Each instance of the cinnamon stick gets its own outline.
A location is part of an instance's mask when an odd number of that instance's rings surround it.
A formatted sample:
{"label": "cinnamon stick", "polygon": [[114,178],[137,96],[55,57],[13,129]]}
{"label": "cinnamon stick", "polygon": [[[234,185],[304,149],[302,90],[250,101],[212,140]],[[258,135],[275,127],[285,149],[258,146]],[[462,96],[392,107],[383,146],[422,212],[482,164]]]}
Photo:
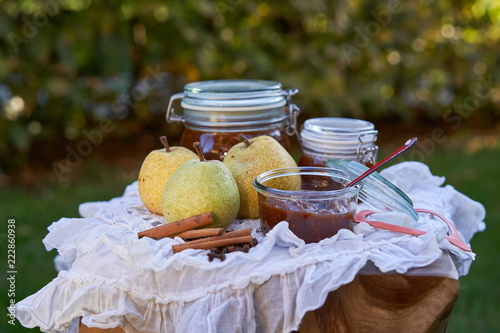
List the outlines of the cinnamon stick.
{"label": "cinnamon stick", "polygon": [[215,236],[201,239],[193,240],[186,243],[183,244],[185,244],[189,243],[190,244],[195,244],[212,241],[224,239],[240,237],[247,236],[251,236],[251,232],[250,228],[244,228],[246,229],[234,230],[236,231],[227,232],[219,236]]}
{"label": "cinnamon stick", "polygon": [[198,229],[185,231],[181,233],[173,235],[172,237],[179,237],[185,239],[193,239],[204,238],[208,237],[221,235],[225,232],[225,228],[208,228],[204,229]]}
{"label": "cinnamon stick", "polygon": [[174,254],[182,251],[188,249],[208,249],[237,244],[249,243],[252,242],[252,236],[234,237],[209,241],[202,240],[204,242],[199,242],[195,244],[190,244],[193,242],[188,242],[181,244],[171,246]]}
{"label": "cinnamon stick", "polygon": [[199,228],[209,225],[213,223],[211,212],[208,212],[201,214],[190,217],[177,221],[158,226],[150,229],[139,232],[138,235],[139,239],[143,237],[148,237],[154,239],[159,239],[170,236],[175,235],[188,230]]}

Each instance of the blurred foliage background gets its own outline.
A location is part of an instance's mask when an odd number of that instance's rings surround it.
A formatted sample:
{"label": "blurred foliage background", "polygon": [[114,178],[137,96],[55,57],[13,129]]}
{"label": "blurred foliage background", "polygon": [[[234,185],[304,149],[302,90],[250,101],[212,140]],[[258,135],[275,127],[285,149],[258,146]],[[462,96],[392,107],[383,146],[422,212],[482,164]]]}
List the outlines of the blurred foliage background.
{"label": "blurred foliage background", "polygon": [[[329,116],[347,116],[371,120],[388,119],[406,123],[425,120],[440,120],[455,124],[453,115],[468,119],[468,125],[484,126],[499,116],[500,87],[494,84],[500,73],[497,58],[500,51],[500,1],[477,0],[473,1],[430,0],[398,1],[341,0],[337,1],[310,0],[247,1],[237,0],[132,1],[104,0],[0,0],[0,106],[0,168],[5,172],[17,171],[34,152],[48,166],[52,160],[65,158],[64,144],[84,138],[84,131],[98,128],[103,119],[122,122],[107,138],[138,135],[145,128],[165,128],[164,115],[170,94],[182,91],[183,85],[189,82],[210,79],[247,78],[278,80],[287,88],[298,88],[300,92],[293,100],[302,108],[302,117]],[[56,154],[46,147],[62,147]],[[174,136],[181,130],[173,128]]]}
{"label": "blurred foliage background", "polygon": [[[500,68],[496,62],[500,53],[500,0],[395,0],[379,1],[357,0],[277,0],[273,1],[215,0],[162,1],[158,0],[0,0],[0,222],[14,217],[17,222],[17,301],[31,295],[48,283],[56,274],[52,262],[55,252],[45,252],[41,240],[47,233],[47,225],[63,217],[78,217],[78,204],[88,201],[107,200],[122,194],[124,187],[136,179],[141,162],[149,150],[159,147],[158,136],[167,132],[172,141],[181,134],[182,126],[165,124],[165,112],[170,95],[181,91],[186,83],[200,80],[248,78],[280,81],[284,88],[299,88],[294,101],[302,110],[301,119],[323,116],[343,116],[366,119],[376,123],[382,157],[402,144],[409,134],[420,134],[414,157],[422,156],[435,174],[445,176],[459,191],[484,204],[487,210],[487,231],[475,236],[472,248],[478,255],[469,275],[460,279],[460,294],[450,322],[450,332],[498,332],[500,328],[497,306],[500,291],[494,278],[500,276],[498,234],[500,214],[498,206],[500,134]],[[65,159],[70,168],[61,171],[71,179],[62,181],[53,170],[54,163]],[[13,327],[0,320],[0,331],[27,332],[20,324]],[[93,143],[78,158],[70,153],[88,140]],[[0,303],[5,310],[10,299],[2,292]],[[0,243],[5,245],[6,233],[0,230]],[[0,290],[6,290],[4,278],[0,283]],[[0,259],[6,263],[2,250]]]}

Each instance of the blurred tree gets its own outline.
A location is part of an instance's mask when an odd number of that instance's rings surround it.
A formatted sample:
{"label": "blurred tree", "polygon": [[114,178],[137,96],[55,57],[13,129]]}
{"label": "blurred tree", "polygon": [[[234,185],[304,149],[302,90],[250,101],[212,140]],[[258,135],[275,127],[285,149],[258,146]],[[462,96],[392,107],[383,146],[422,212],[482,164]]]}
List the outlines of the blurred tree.
{"label": "blurred tree", "polygon": [[82,137],[84,129],[91,128],[104,119],[133,119],[140,124],[151,122],[155,114],[163,114],[170,94],[181,91],[186,82],[211,79],[248,78],[278,80],[287,88],[299,88],[295,101],[307,116],[348,116],[367,119],[388,118],[410,121],[419,116],[451,120],[468,118],[472,113],[487,122],[499,115],[500,89],[494,83],[500,69],[496,65],[500,49],[500,2],[483,0],[455,2],[450,0],[377,1],[357,0],[323,1],[279,0],[275,1],[207,0],[163,1],[158,0],[126,1],[110,0],[0,0],[0,103],[2,107],[0,122],[0,152],[2,169],[15,168],[24,162],[33,142],[62,137],[70,141]]}

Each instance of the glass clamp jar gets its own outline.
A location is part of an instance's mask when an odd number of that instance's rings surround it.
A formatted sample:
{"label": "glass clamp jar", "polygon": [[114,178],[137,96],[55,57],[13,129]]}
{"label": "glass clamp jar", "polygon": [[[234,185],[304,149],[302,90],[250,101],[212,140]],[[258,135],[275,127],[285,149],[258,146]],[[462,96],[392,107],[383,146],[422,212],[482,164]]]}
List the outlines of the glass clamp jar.
{"label": "glass clamp jar", "polygon": [[304,122],[300,137],[302,152],[298,166],[325,166],[326,161],[330,159],[342,160],[343,159],[355,161],[368,166],[372,166],[377,162],[378,146],[375,144],[377,139],[378,131],[374,129],[374,125],[367,121],[348,118],[323,117],[309,119]]}
{"label": "glass clamp jar", "polygon": [[[283,90],[280,82],[263,80],[214,80],[189,83],[184,86],[184,92],[171,95],[166,114],[166,119],[168,123],[176,122],[185,125],[180,144],[185,147],[193,150],[193,143],[199,141],[206,158],[222,160],[229,149],[239,142],[239,134],[242,133],[249,138],[261,135],[268,135],[274,138],[289,151],[290,145],[288,137],[296,134],[297,120],[300,110],[292,101],[292,96],[297,93],[298,89]],[[182,115],[176,114],[172,104],[177,100],[181,100]]]}

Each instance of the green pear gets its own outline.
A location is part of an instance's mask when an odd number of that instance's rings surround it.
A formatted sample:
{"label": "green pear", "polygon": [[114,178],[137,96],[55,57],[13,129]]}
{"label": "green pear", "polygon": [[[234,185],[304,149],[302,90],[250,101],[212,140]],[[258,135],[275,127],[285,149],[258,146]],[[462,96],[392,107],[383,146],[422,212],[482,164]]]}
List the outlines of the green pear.
{"label": "green pear", "polygon": [[[240,209],[237,216],[244,218],[259,218],[258,194],[253,187],[252,182],[255,177],[264,172],[278,168],[297,167],[297,165],[293,158],[279,142],[270,136],[259,136],[248,140],[244,135],[240,135],[241,142],[230,148],[223,162],[231,171],[239,188],[240,196]],[[264,185],[284,190],[300,190],[301,183],[300,176],[285,177],[272,180],[272,184],[268,182]]]}
{"label": "green pear", "polygon": [[194,146],[198,154],[199,159],[187,161],[175,171],[168,181],[164,189],[162,202],[163,214],[167,222],[172,222],[207,212],[211,212],[214,224],[209,227],[227,228],[233,221],[237,215],[239,208],[240,200],[238,187],[230,171],[221,161],[215,160],[206,160],[203,154],[199,143],[195,141]]}
{"label": "green pear", "polygon": [[158,214],[162,214],[162,197],[164,188],[168,180],[178,167],[188,160],[197,159],[197,155],[189,149],[182,147],[169,147],[167,137],[163,136],[159,138],[165,148],[151,151],[146,157],[141,166],[139,174],[138,183],[139,195],[141,200],[147,209],[152,212]]}

